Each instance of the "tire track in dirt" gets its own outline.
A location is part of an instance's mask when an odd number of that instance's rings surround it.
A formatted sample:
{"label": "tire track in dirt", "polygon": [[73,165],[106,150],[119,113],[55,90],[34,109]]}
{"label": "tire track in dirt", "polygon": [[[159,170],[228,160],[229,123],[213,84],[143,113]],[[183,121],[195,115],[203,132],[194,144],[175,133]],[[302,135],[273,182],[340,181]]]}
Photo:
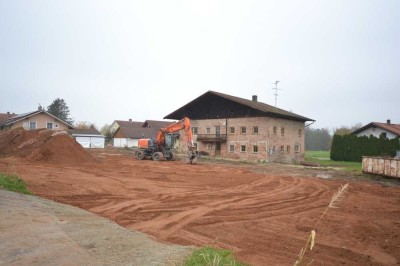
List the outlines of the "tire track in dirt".
{"label": "tire track in dirt", "polygon": [[[127,157],[105,156],[103,164],[67,165],[56,165],[28,164],[17,160],[16,165],[21,176],[25,178],[34,192],[45,197],[86,209],[113,220],[121,225],[147,233],[164,242],[192,245],[212,245],[232,249],[241,260],[256,265],[264,265],[293,264],[300,249],[304,245],[307,235],[339,185],[349,180],[322,180],[311,177],[302,177],[299,169],[294,167],[272,169],[270,165],[254,167],[256,172],[252,172],[252,165],[243,166],[215,165],[211,164],[190,166],[177,162],[138,161]],[[392,261],[400,262],[400,223],[397,223],[400,194],[398,189],[383,188],[379,185],[359,182],[351,184],[352,191],[338,209],[332,209],[318,232],[316,251],[313,255],[317,264],[337,265],[345,262],[351,265],[389,265]],[[374,219],[380,224],[373,224]],[[264,166],[267,170],[262,172]]]}

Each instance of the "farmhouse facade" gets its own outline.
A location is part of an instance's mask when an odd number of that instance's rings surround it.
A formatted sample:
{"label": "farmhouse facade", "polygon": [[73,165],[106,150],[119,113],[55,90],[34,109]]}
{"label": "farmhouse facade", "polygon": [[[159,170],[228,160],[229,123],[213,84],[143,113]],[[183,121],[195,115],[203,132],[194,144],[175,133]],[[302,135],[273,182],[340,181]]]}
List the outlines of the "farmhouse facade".
{"label": "farmhouse facade", "polygon": [[382,136],[386,138],[391,139],[398,137],[400,138],[400,124],[392,124],[390,120],[386,120],[388,121],[385,123],[376,122],[372,122],[352,132],[353,135],[362,136],[366,136],[368,137],[372,135],[373,136],[378,138]]}
{"label": "farmhouse facade", "polygon": [[12,129],[20,127],[24,128],[26,130],[42,129],[63,130],[73,129],[74,127],[68,123],[54,116],[46,111],[40,106],[37,111],[35,111],[17,115],[13,114],[6,119],[0,121],[0,130]]}
{"label": "farmhouse facade", "polygon": [[304,158],[304,140],[305,122],[314,120],[257,101],[257,96],[253,96],[252,100],[237,97],[213,91],[209,91],[163,118],[166,119],[181,119],[188,116],[191,120],[194,144],[199,152],[211,155],[236,159],[266,161],[293,162]]}

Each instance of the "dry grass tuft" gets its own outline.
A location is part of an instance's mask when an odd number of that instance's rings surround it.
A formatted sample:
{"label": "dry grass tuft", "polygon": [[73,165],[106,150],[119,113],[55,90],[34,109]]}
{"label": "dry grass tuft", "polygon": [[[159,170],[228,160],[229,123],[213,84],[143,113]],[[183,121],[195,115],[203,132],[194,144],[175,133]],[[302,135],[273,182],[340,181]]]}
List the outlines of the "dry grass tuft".
{"label": "dry grass tuft", "polygon": [[[309,235],[305,245],[301,250],[298,256],[298,258],[294,265],[294,266],[298,266],[302,264],[304,256],[307,250],[308,245],[311,251],[315,245],[316,231],[317,226],[326,214],[330,207],[331,208],[337,208],[337,204],[344,198],[344,196],[348,189],[348,184],[346,183],[345,185],[341,185],[337,192],[334,193],[329,204],[321,215],[311,231]],[[307,265],[311,265],[313,261],[312,259]]]}

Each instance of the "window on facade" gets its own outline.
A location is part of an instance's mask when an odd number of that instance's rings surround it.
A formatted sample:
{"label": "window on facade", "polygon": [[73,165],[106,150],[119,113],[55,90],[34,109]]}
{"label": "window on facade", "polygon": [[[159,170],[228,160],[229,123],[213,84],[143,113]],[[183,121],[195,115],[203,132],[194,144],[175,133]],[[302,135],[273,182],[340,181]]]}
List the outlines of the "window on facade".
{"label": "window on facade", "polygon": [[290,146],[288,144],[286,148],[287,153],[290,153]]}
{"label": "window on facade", "polygon": [[197,152],[198,148],[198,143],[196,142],[194,142],[194,148]]}
{"label": "window on facade", "polygon": [[60,127],[59,126],[56,122],[55,127],[56,128]]}
{"label": "window on facade", "polygon": [[37,122],[29,122],[29,129],[32,130],[37,128],[36,123]]}
{"label": "window on facade", "polygon": [[253,153],[258,153],[258,146],[257,145],[253,145]]}
{"label": "window on facade", "polygon": [[53,123],[47,123],[47,129],[52,129],[53,127]]}
{"label": "window on facade", "polygon": [[246,152],[246,145],[241,145],[241,152]]}
{"label": "window on facade", "polygon": [[208,144],[207,147],[208,150],[212,150],[212,144]]}
{"label": "window on facade", "polygon": [[387,133],[386,132],[382,132],[380,135],[380,138],[387,138]]}
{"label": "window on facade", "polygon": [[198,127],[192,127],[192,133],[194,134],[198,134]]}
{"label": "window on facade", "polygon": [[277,133],[277,127],[273,127],[273,134],[276,135]]}
{"label": "window on facade", "polygon": [[229,147],[229,151],[232,152],[234,152],[234,145],[230,145]]}
{"label": "window on facade", "polygon": [[235,127],[230,127],[230,133],[233,134],[235,133]]}
{"label": "window on facade", "polygon": [[253,134],[258,134],[258,126],[253,126]]}
{"label": "window on facade", "polygon": [[209,134],[210,134],[210,128],[206,128],[206,133]]}
{"label": "window on facade", "polygon": [[300,128],[298,131],[298,135],[300,138],[302,134],[302,130]]}
{"label": "window on facade", "polygon": [[241,134],[246,134],[246,128],[247,127],[243,126],[241,128]]}
{"label": "window on facade", "polygon": [[274,145],[272,148],[272,152],[275,153],[276,151],[276,147]]}
{"label": "window on facade", "polygon": [[284,136],[284,128],[282,126],[281,131],[281,136]]}
{"label": "window on facade", "polygon": [[284,145],[281,145],[280,148],[280,152],[283,153],[284,151]]}
{"label": "window on facade", "polygon": [[300,152],[300,146],[301,145],[297,144],[293,147],[295,147],[295,152],[298,153]]}

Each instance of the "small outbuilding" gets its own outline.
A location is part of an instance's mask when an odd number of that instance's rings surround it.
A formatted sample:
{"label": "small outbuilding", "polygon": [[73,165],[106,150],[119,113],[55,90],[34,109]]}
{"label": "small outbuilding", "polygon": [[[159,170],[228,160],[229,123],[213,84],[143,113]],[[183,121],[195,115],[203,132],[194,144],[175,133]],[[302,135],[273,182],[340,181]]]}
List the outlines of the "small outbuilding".
{"label": "small outbuilding", "polygon": [[104,148],[105,144],[105,136],[98,131],[98,130],[94,128],[91,128],[87,129],[81,129],[69,130],[68,132],[82,147],[87,148]]}

